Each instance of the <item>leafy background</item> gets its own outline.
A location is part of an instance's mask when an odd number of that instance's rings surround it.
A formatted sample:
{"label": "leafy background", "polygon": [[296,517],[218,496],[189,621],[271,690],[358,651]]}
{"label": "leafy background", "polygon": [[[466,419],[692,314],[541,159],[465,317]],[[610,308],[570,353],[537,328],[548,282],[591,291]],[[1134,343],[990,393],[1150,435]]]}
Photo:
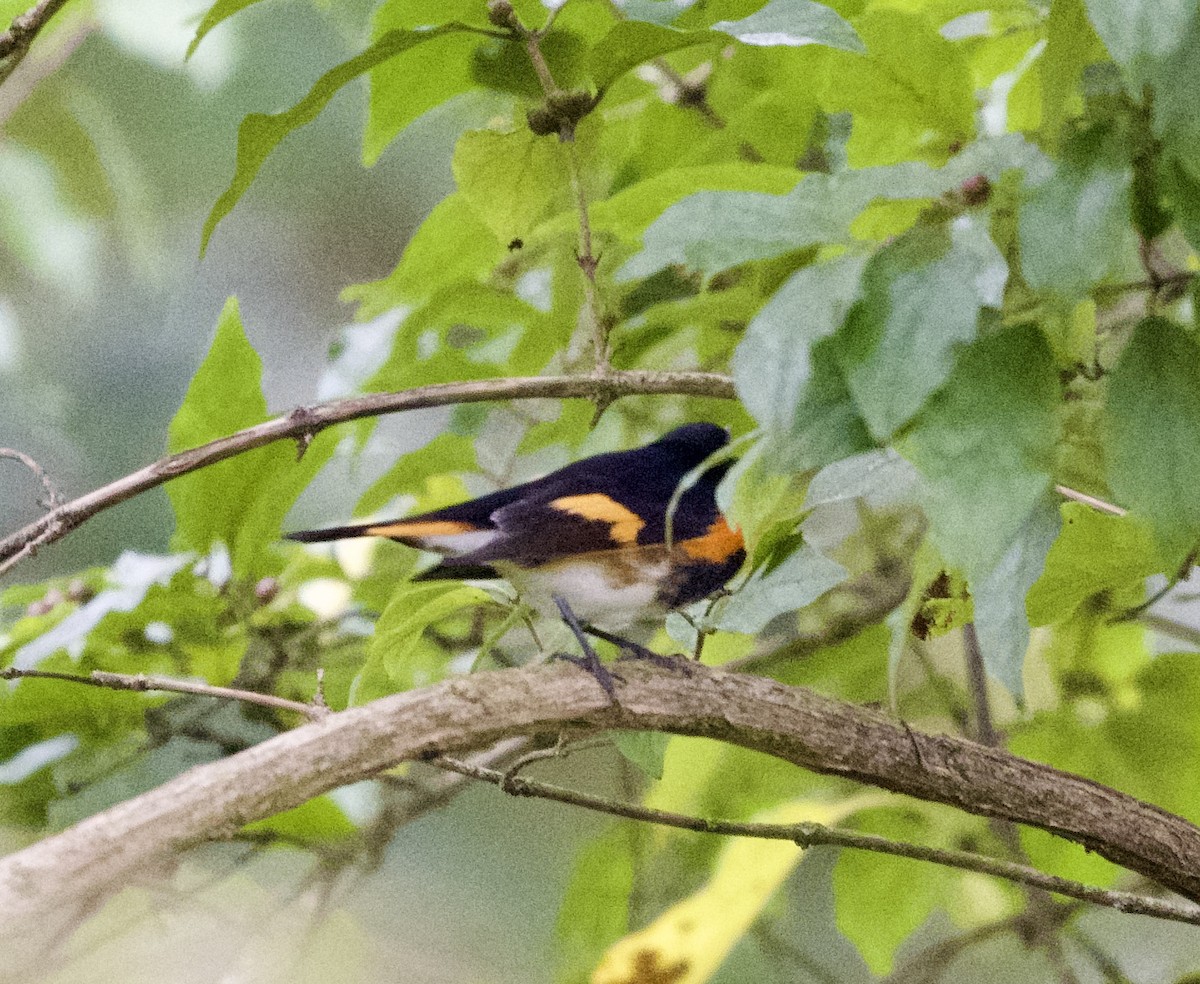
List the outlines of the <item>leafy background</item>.
{"label": "leafy background", "polygon": [[[594,423],[591,405],[544,402],[407,415],[319,436],[298,467],[292,445],[270,447],[195,474],[101,517],[27,565],[1,596],[0,657],[18,667],[191,675],[307,699],[320,666],[334,707],[529,656],[531,640],[505,598],[455,586],[403,585],[417,558],[397,547],[309,552],[277,543],[281,530],[349,516],[437,506],[702,417],[751,435],[722,499],[747,532],[756,566],[739,593],[696,615],[710,662],[745,658],[771,674],[853,701],[889,702],[915,727],[961,729],[966,718],[961,623],[973,617],[1011,750],[1099,779],[1197,820],[1196,633],[1169,607],[1129,619],[1151,590],[1188,567],[1200,524],[1191,493],[1200,477],[1200,369],[1190,277],[1197,264],[1196,12],[1189,6],[1092,0],[874,0],[672,3],[569,0],[542,45],[557,83],[601,94],[568,147],[526,125],[541,91],[520,44],[496,38],[482,2],[367,4],[70,5],[31,57],[67,58],[29,93],[1,86],[4,245],[0,248],[0,443],[30,452],[72,493],[314,397],[451,380],[593,368],[572,177],[587,195],[614,366],[731,370],[741,400],[623,400]],[[410,795],[400,783],[345,789],[190,856],[169,884],[130,888],[84,926],[47,979],[122,978],[394,979],[396,966],[425,981],[619,980],[622,955],[643,946],[694,964],[690,981],[919,979],[938,940],[980,937],[939,969],[979,980],[1169,980],[1198,971],[1192,931],[1092,911],[1071,915],[1059,947],[1011,931],[1027,899],[1010,887],[909,862],[646,830],[478,789],[394,832]],[[0,821],[9,848],[296,723],[254,710],[24,680],[0,694]],[[646,740],[578,753],[546,774],[669,809],[729,818],[817,816],[928,844],[1006,851],[1002,833],[941,806],[856,801],[849,786],[699,740]],[[1127,884],[1110,864],[1042,834],[1022,834],[1020,848],[1045,869],[1101,884]],[[5,529],[37,516],[36,488],[5,461],[0,514]],[[1125,517],[1059,500],[1056,482],[1123,504]],[[708,928],[698,946],[672,930],[684,917]],[[672,641],[694,647],[697,627],[672,619]],[[538,26],[548,10],[523,1],[516,15]]]}

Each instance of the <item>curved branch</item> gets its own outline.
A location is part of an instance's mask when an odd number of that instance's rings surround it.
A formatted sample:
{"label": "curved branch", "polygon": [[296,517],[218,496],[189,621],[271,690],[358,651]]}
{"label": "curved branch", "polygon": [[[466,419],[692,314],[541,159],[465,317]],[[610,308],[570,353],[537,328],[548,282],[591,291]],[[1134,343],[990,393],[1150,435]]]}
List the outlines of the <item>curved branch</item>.
{"label": "curved branch", "polygon": [[208,840],[233,836],[244,824],[295,806],[335,787],[373,775],[404,760],[424,759],[480,747],[505,738],[584,727],[654,730],[713,738],[767,753],[815,771],[854,779],[924,799],[952,804],[970,812],[1036,826],[1072,840],[1195,901],[1200,899],[1200,829],[1178,816],[1087,779],[958,738],[910,732],[878,712],[757,677],[694,666],[691,677],[648,665],[623,667],[618,704],[611,704],[592,678],[569,666],[553,665],[480,673],[382,699],[298,728],[221,761],[196,767],[157,789],[113,807],[0,861],[0,900],[7,956],[16,944],[61,933],[82,907],[98,902],[144,867],[168,862],[177,851]]}
{"label": "curved branch", "polygon": [[627,395],[686,395],[727,399],[735,397],[732,379],[720,374],[699,372],[616,371],[593,376],[516,377],[430,385],[392,393],[369,394],[296,408],[286,414],[193,449],[171,455],[56,508],[0,542],[0,575],[10,568],[20,557],[32,555],[35,549],[58,540],[97,513],[184,474],[280,440],[295,439],[304,447],[315,435],[331,425],[397,412],[463,403],[537,398],[588,399],[605,403]]}

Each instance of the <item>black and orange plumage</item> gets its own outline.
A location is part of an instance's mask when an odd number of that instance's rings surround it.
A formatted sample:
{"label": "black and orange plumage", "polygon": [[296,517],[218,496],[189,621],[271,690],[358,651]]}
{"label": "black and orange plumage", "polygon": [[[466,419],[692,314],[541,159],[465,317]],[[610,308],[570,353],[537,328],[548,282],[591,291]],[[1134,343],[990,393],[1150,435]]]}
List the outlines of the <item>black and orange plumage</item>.
{"label": "black and orange plumage", "polygon": [[714,424],[698,423],[679,427],[654,442],[632,450],[604,453],[580,460],[544,477],[446,508],[401,519],[291,533],[289,538],[307,543],[362,536],[379,536],[443,555],[444,560],[421,577],[466,579],[504,577],[536,608],[574,616],[600,636],[704,598],[725,585],[745,561],[742,535],[722,517],[716,502],[716,487],[730,465],[726,462],[710,466],[679,497],[670,518],[671,546],[667,545],[668,507],[685,477],[728,443],[728,432]]}

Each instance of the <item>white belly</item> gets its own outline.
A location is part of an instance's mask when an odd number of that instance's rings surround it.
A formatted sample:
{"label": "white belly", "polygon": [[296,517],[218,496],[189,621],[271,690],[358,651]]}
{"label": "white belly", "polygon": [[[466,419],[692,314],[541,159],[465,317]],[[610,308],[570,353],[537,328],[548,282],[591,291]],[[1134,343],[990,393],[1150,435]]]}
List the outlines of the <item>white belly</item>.
{"label": "white belly", "polygon": [[617,632],[638,621],[663,616],[662,608],[656,602],[658,583],[667,573],[666,562],[642,569],[637,577],[614,571],[611,565],[574,559],[569,563],[555,564],[533,570],[507,565],[496,565],[513,585],[526,603],[551,618],[559,618],[559,613],[552,596],[558,595],[564,598],[581,621]]}

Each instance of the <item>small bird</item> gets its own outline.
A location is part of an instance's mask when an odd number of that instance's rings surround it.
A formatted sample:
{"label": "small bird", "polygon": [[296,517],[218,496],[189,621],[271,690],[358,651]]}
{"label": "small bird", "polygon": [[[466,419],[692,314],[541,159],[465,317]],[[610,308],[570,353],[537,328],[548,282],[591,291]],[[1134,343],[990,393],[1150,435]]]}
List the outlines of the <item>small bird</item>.
{"label": "small bird", "polygon": [[671,546],[667,547],[667,508],[685,476],[729,442],[727,430],[706,422],[678,427],[652,443],[627,451],[602,453],[571,464],[538,479],[442,509],[401,519],[290,533],[289,540],[318,542],[375,535],[444,555],[442,562],[419,576],[419,580],[505,578],[534,609],[559,613],[578,639],[584,657],[564,657],[590,671],[613,698],[613,676],[598,660],[587,634],[617,644],[627,655],[662,660],[654,653],[613,633],[704,598],[726,585],[746,559],[742,535],[720,514],[714,493],[730,462],[715,463],[681,494],[671,516]]}

